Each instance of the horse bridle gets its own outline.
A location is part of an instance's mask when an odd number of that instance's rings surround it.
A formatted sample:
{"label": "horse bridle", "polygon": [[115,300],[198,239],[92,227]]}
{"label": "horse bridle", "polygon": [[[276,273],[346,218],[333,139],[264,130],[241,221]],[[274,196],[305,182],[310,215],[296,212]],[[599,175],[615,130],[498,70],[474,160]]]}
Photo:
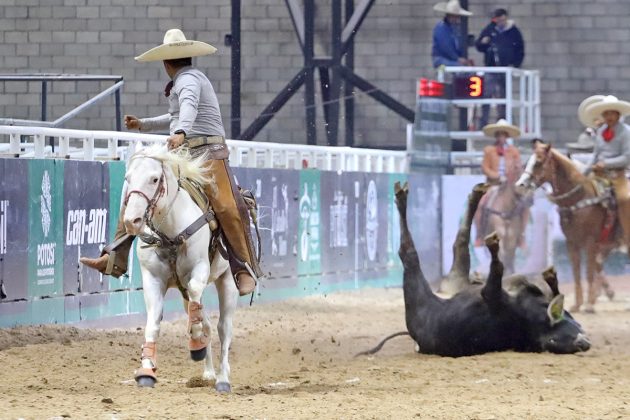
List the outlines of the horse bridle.
{"label": "horse bridle", "polygon": [[[128,191],[125,197],[124,201],[124,205],[127,206],[128,201],[132,194],[137,194],[144,198],[148,204],[143,217],[145,223],[149,222],[153,216],[153,213],[156,207],[159,200],[165,193],[168,194],[168,186],[165,187],[165,172],[163,162],[161,162],[161,175],[158,181],[157,186],[152,198],[149,198],[143,191],[139,190],[134,190]],[[144,157],[149,157],[147,156],[141,156]]]}
{"label": "horse bridle", "polygon": [[[543,166],[543,174],[549,169],[549,165],[554,164],[550,171],[552,179],[550,181],[553,190],[557,189],[558,184],[557,179],[557,173],[554,162],[555,162],[552,155],[551,149],[548,149],[542,162],[535,162]],[[549,200],[555,203],[570,198],[575,194],[582,190],[585,186],[581,183],[579,183],[568,192],[556,195],[549,193],[547,196]],[[536,188],[540,187],[543,183],[542,179],[543,175],[537,176],[530,172],[526,172],[532,180],[531,183]]]}

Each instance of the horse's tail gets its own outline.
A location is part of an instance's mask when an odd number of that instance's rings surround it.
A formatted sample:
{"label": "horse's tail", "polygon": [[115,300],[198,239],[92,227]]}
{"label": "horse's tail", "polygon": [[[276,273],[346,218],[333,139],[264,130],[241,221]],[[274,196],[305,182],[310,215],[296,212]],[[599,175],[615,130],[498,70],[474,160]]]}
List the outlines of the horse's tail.
{"label": "horse's tail", "polygon": [[356,357],[364,355],[370,355],[374,354],[380,350],[386,342],[393,338],[398,337],[396,336],[410,335],[408,331],[402,331],[390,335],[383,339],[378,345],[373,348],[356,354],[354,357]]}

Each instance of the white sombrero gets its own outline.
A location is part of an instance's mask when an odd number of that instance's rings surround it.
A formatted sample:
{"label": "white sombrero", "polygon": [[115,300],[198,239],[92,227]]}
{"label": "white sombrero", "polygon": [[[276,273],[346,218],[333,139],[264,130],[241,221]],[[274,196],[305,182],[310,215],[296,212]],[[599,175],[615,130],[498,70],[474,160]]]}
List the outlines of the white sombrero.
{"label": "white sombrero", "polygon": [[595,95],[588,97],[581,102],[578,108],[578,118],[582,124],[586,127],[592,127],[594,119],[589,120],[585,114],[586,108],[591,105],[604,99],[606,97],[603,95]]}
{"label": "white sombrero", "polygon": [[493,124],[488,124],[481,129],[486,136],[494,138],[496,132],[503,131],[507,132],[509,137],[515,138],[520,136],[521,133],[519,128],[515,126],[510,124],[504,119],[500,119],[500,120]]}
{"label": "white sombrero", "polygon": [[461,7],[458,0],[449,0],[446,2],[440,2],[433,6],[433,10],[444,13],[453,15],[466,16],[471,16],[474,14],[466,10]]}
{"label": "white sombrero", "polygon": [[171,29],[166,32],[163,40],[163,44],[153,48],[135,58],[136,61],[143,62],[159,61],[208,55],[215,53],[217,49],[211,45],[200,41],[188,40],[180,29]]}
{"label": "white sombrero", "polygon": [[610,95],[603,98],[603,99],[597,102],[591,104],[585,108],[584,114],[586,119],[591,121],[601,116],[603,112],[608,111],[617,111],[622,117],[626,115],[630,114],[630,102],[620,100],[614,96]]}

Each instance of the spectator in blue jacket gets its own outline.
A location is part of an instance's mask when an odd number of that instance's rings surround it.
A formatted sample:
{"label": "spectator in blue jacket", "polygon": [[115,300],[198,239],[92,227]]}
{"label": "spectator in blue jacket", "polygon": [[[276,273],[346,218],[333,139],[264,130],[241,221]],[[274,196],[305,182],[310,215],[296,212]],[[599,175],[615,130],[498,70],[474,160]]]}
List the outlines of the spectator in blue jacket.
{"label": "spectator in blue jacket", "polygon": [[[525,50],[523,38],[521,33],[514,23],[514,21],[509,19],[507,10],[500,8],[494,11],[492,15],[492,21],[482,31],[476,41],[476,47],[479,52],[484,53],[484,62],[485,66],[491,66],[520,67],[524,58]],[[505,98],[505,78],[504,74],[498,73],[486,75],[486,88],[489,93],[487,96],[500,98]],[[489,105],[483,105],[480,126],[484,126],[488,123],[489,111]],[[502,105],[498,107],[498,114],[497,119],[501,119],[505,118],[505,106]]]}
{"label": "spectator in blue jacket", "polygon": [[432,56],[433,66],[437,68],[442,65],[451,66],[472,65],[472,61],[465,58],[465,45],[461,45],[461,35],[460,24],[462,16],[472,16],[472,13],[466,10],[461,7],[458,0],[448,0],[450,1],[437,3],[433,8],[435,11],[442,12],[446,14],[443,20],[439,21],[433,29],[433,37]]}

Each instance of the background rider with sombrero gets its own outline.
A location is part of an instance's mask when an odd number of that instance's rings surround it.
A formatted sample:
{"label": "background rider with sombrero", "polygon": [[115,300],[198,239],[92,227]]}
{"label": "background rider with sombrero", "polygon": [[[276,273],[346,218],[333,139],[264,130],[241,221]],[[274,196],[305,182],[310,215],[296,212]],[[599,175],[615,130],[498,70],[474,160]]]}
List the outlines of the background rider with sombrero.
{"label": "background rider with sombrero", "polygon": [[589,122],[600,116],[605,122],[597,131],[593,156],[587,167],[587,171],[591,170],[598,176],[604,177],[611,182],[616,198],[620,223],[624,233],[625,244],[630,244],[630,190],[626,176],[626,171],[630,166],[630,129],[620,121],[623,116],[630,115],[630,103],[619,99],[613,96],[608,96],[587,106],[585,110],[585,115]]}
{"label": "background rider with sombrero", "polygon": [[465,57],[466,45],[461,45],[461,29],[460,27],[461,17],[468,17],[474,14],[466,10],[461,7],[458,0],[450,0],[435,4],[433,10],[445,14],[444,18],[436,24],[433,30],[432,37],[433,42],[432,49],[432,62],[435,69],[442,65],[449,66],[473,65],[472,61]]}
{"label": "background rider with sombrero", "polygon": [[569,156],[575,153],[593,153],[597,130],[604,122],[600,115],[593,119],[585,113],[587,107],[602,100],[606,96],[602,95],[594,95],[584,99],[579,105],[577,114],[579,120],[585,128],[583,132],[578,137],[576,142],[567,143],[566,145]]}
{"label": "background rider with sombrero", "polygon": [[[134,58],[140,62],[163,61],[164,68],[170,79],[164,93],[169,102],[168,113],[157,117],[140,119],[131,115],[125,115],[125,124],[128,129],[136,129],[142,131],[169,130],[170,135],[166,141],[170,150],[183,145],[189,147],[193,156],[205,155],[208,159],[206,165],[215,180],[214,185],[205,186],[205,192],[221,225],[228,249],[230,265],[241,295],[252,293],[255,287],[255,277],[263,276],[255,256],[251,237],[248,210],[233,180],[227,159],[229,152],[224,139],[225,135],[218,100],[212,85],[205,74],[192,66],[192,58],[216,53],[216,48],[206,43],[187,39],[179,28],[166,31],[162,44]],[[82,257],[81,262],[104,273],[119,276],[126,272],[129,252],[133,238],[126,235],[123,223],[119,220],[114,243],[105,248],[102,256],[94,259]]]}
{"label": "background rider with sombrero", "polygon": [[[488,137],[496,139],[494,144],[484,147],[483,154],[483,159],[481,167],[482,171],[486,176],[486,182],[496,187],[491,188],[484,196],[480,202],[478,211],[475,217],[476,227],[477,225],[476,233],[475,246],[483,244],[483,240],[485,228],[484,223],[483,209],[491,207],[493,198],[496,194],[498,187],[507,183],[514,184],[520,176],[522,171],[522,166],[520,154],[517,148],[508,143],[508,139],[515,139],[519,137],[521,133],[519,128],[509,123],[501,118],[498,122],[492,124],[488,124],[482,128],[483,133]],[[527,224],[529,211],[523,211],[523,227]],[[518,241],[523,244],[522,238]]]}

